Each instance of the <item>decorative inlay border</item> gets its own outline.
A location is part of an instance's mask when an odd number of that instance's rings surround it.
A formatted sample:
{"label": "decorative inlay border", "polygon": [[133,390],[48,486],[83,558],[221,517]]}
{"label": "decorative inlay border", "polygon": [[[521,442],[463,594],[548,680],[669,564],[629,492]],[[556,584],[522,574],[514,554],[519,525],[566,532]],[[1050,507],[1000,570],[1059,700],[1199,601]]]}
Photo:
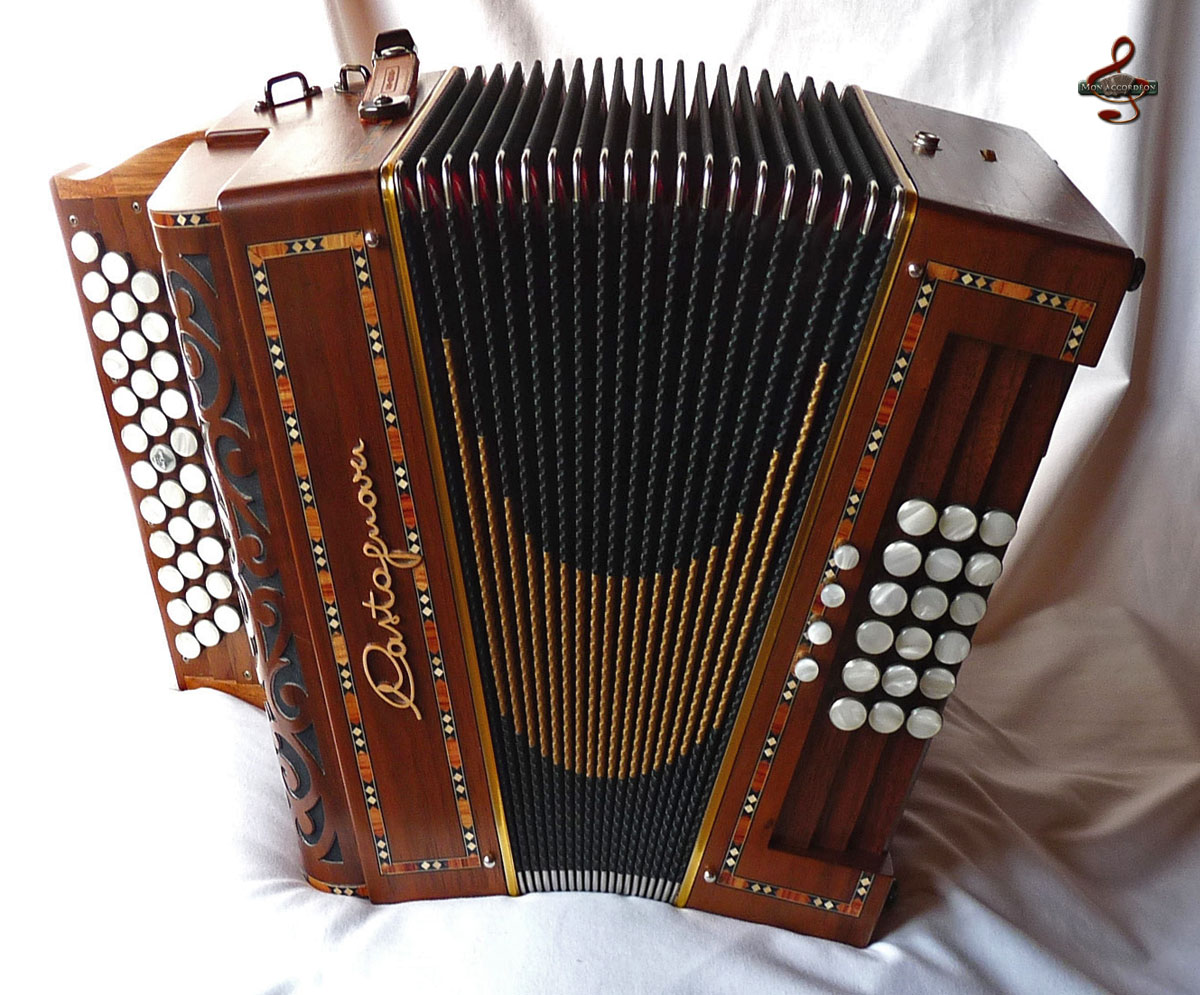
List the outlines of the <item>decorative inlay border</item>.
{"label": "decorative inlay border", "polygon": [[[827,552],[826,567],[813,599],[803,631],[824,614],[825,608],[818,597],[821,588],[836,577],[833,550],[850,539],[857,514],[871,480],[929,310],[941,282],[953,284],[1070,314],[1073,320],[1059,358],[1071,362],[1076,359],[1097,303],[933,261],[927,263],[885,388],[876,411],[874,426],[865,444],[835,535]],[[746,878],[737,874],[740,858],[769,775],[776,750],[801,684],[789,668],[727,848],[715,883],[854,918],[859,917],[877,877],[873,872],[861,871],[853,894],[847,899],[839,900]],[[805,635],[793,653],[793,660],[805,655],[813,648]]]}
{"label": "decorative inlay border", "polygon": [[165,228],[176,227],[204,227],[218,225],[220,221],[218,210],[198,212],[196,211],[171,214],[160,212],[150,212],[150,216],[154,225]]}
{"label": "decorative inlay border", "polygon": [[1083,343],[1088,327],[1097,307],[1097,302],[1002,279],[930,260],[926,266],[926,281],[931,296],[939,282],[945,282],[1070,314],[1073,319],[1059,356],[1062,361],[1074,362]]}
{"label": "decorative inlay border", "polygon": [[375,844],[379,870],[384,875],[478,867],[482,864],[452,705],[443,662],[432,594],[424,563],[409,571],[422,617],[424,639],[437,702],[450,782],[454,790],[465,854],[394,862],[382,813],[365,729],[361,723],[355,679],[342,627],[315,491],[309,477],[307,454],[267,271],[267,262],[284,256],[332,251],[349,251],[359,291],[360,314],[375,376],[380,414],[387,437],[394,485],[405,525],[407,551],[422,554],[422,543],[378,315],[371,271],[362,230],[358,230],[251,245],[247,250],[282,417],[288,437],[295,481],[305,514],[312,557],[325,606],[325,620],[343,694],[343,705],[357,760],[356,766]]}
{"label": "decorative inlay border", "polygon": [[306,875],[307,882],[315,889],[326,893],[342,896],[349,896],[365,898],[370,897],[366,885],[338,885],[322,881],[310,875]]}

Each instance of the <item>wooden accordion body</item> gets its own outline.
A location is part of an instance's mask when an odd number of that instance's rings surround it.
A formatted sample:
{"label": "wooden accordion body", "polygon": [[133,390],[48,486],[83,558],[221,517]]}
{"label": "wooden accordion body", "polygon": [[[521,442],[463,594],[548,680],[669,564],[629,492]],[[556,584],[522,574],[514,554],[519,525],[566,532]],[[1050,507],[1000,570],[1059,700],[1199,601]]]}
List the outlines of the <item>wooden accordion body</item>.
{"label": "wooden accordion body", "polygon": [[54,188],[114,434],[127,469],[181,687],[216,686],[266,704],[310,882],[377,901],[574,889],[640,895],[856,943],[867,943],[893,882],[887,846],[930,738],[935,733],[1077,364],[1095,364],[1136,267],[1131,251],[1024,132],[877,94],[697,72],[693,96],[657,71],[586,75],[581,65],[423,75],[413,114],[393,123],[361,123],[356,94],[328,90],[287,106],[236,112],[208,132],[165,143],[106,174],[56,176]]}

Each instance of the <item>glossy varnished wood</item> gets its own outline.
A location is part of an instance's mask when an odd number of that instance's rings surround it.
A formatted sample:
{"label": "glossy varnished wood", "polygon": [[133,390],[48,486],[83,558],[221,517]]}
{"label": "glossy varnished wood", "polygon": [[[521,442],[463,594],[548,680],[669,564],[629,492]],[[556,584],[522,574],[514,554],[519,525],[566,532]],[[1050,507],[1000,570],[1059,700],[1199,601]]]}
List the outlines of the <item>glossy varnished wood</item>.
{"label": "glossy varnished wood", "polygon": [[299,599],[296,565],[284,538],[282,499],[276,488],[264,485],[269,456],[261,440],[266,432],[245,369],[245,352],[233,273],[226,253],[215,202],[220,189],[252,155],[253,147],[221,148],[203,140],[192,143],[150,200],[149,207],[174,309],[178,317],[182,351],[192,385],[209,466],[220,491],[245,607],[254,630],[257,664],[283,780],[299,841],[301,862],[307,877],[329,888],[360,889],[363,875],[343,781],[334,762],[337,755],[318,670]]}
{"label": "glossy varnished wood", "polygon": [[[271,484],[283,498],[283,525],[298,572],[299,590],[345,783],[369,894],[377,901],[504,892],[504,875],[462,638],[466,620],[458,618],[413,373],[379,188],[379,167],[406,125],[365,126],[357,118],[357,96],[328,92],[302,110],[283,108],[276,128],[218,197],[227,257],[243,274],[238,285],[248,369],[270,452]],[[397,497],[360,296],[359,274],[349,248],[288,253],[264,247],[274,318],[287,358],[286,392],[268,349],[258,287],[247,269],[252,247],[352,233],[362,245],[367,231],[379,244],[366,250],[405,456],[435,619],[428,619],[408,574],[394,569],[396,609],[413,670],[415,701],[420,713],[390,706],[370,689],[360,656],[382,632],[364,603],[372,591],[372,561],[362,553],[368,531],[349,459],[360,438],[377,496],[377,526],[392,549],[405,549],[407,529]],[[294,401],[303,433],[304,463],[297,465],[299,440],[289,438],[280,400]],[[318,515],[329,565],[317,575],[310,538]],[[340,628],[331,637],[323,592],[336,591]],[[307,473],[315,504],[306,509],[297,490],[297,469]],[[338,639],[344,640],[352,679],[345,677],[336,659]],[[426,651],[434,640],[436,663]]]}
{"label": "glossy varnished wood", "polygon": [[[829,704],[844,693],[839,666],[858,652],[853,629],[867,615],[866,590],[881,577],[879,550],[901,535],[893,517],[901,500],[922,495],[939,506],[954,501],[1020,512],[1077,363],[1096,363],[1132,272],[1133,253],[1024,132],[873,95],[872,101],[919,191],[914,227],[858,391],[851,404],[844,433],[805,548],[781,624],[701,865],[715,880],[698,880],[687,904],[862,944],[870,939],[882,904],[874,900],[887,885],[887,847],[928,744],[905,733],[841,732],[828,720]],[[844,606],[821,612],[836,633],[830,644],[811,648],[802,637],[861,458],[876,422],[902,338],[919,327],[920,336],[856,516],[850,539],[862,552],[862,566],[837,577],[848,593]],[[1072,315],[962,283],[940,282],[922,325],[912,322],[931,285],[925,268],[930,261],[1096,303],[1075,363],[1063,357]],[[764,786],[747,798],[747,789],[793,660],[802,651],[815,658],[823,671],[815,683],[798,686]],[[861,872],[877,876],[858,914],[814,913],[813,902],[787,900],[736,883],[747,880],[848,901]],[[734,826],[754,804],[750,833],[736,853],[737,879],[725,873]],[[910,140],[916,129],[938,132],[944,149],[931,157],[913,152]],[[981,147],[997,151],[996,163],[979,155]]]}
{"label": "glossy varnished wood", "polygon": [[[172,597],[153,579],[158,568],[168,562],[154,557],[147,544],[150,535],[157,527],[149,525],[135,509],[146,493],[136,488],[129,476],[130,467],[142,456],[128,452],[119,441],[121,427],[138,420],[120,415],[112,407],[111,394],[115,385],[100,368],[101,354],[118,343],[103,343],[90,332],[91,317],[105,306],[91,303],[78,291],[83,275],[99,265],[79,263],[69,251],[70,239],[78,230],[101,234],[104,250],[127,254],[133,269],[159,273],[160,263],[146,208],[147,199],[190,142],[200,136],[192,134],[165,141],[109,169],[78,165],[53,177],[51,187],[83,317],[86,337],[92,352],[110,426],[126,478],[167,639],[168,649],[180,689],[200,683],[225,689],[260,706],[264,699],[254,671],[253,659],[244,631],[224,635],[216,646],[203,649],[197,658],[185,661],[174,645],[174,636],[181,629],[166,617],[166,604]],[[173,423],[199,430],[192,410]],[[171,335],[166,342],[152,347],[178,353],[178,345]],[[166,310],[165,292],[153,309]],[[187,390],[182,378],[176,386]]]}

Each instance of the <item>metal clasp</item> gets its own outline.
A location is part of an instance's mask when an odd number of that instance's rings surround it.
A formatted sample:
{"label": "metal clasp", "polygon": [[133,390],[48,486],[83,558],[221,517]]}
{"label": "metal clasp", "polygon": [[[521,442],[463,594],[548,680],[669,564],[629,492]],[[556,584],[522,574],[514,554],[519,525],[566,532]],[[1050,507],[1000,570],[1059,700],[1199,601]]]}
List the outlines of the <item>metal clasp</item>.
{"label": "metal clasp", "polygon": [[415,103],[419,63],[415,43],[410,32],[404,28],[380,33],[376,38],[372,60],[372,67],[359,104],[359,117],[365,122],[374,123],[406,116],[410,113]]}

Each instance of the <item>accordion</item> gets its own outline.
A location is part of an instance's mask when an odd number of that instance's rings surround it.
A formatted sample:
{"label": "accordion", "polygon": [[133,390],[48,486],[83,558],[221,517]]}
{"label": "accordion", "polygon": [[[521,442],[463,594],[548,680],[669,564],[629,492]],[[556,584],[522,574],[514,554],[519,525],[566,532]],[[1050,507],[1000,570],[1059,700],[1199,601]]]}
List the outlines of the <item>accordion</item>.
{"label": "accordion", "polygon": [[1076,367],[1096,364],[1120,303],[1145,266],[1025,132],[904,100],[767,73],[574,62],[420,74],[408,34],[381,35],[372,68],[348,65],[326,90],[291,72],[208,130],[162,143],[107,172],[64,172],[52,184],[114,437],[125,466],[180,688],[216,687],[265,706],[310,883],[377,901],[587,889],[640,896],[865,945],[894,885],[888,843],[965,660]]}

